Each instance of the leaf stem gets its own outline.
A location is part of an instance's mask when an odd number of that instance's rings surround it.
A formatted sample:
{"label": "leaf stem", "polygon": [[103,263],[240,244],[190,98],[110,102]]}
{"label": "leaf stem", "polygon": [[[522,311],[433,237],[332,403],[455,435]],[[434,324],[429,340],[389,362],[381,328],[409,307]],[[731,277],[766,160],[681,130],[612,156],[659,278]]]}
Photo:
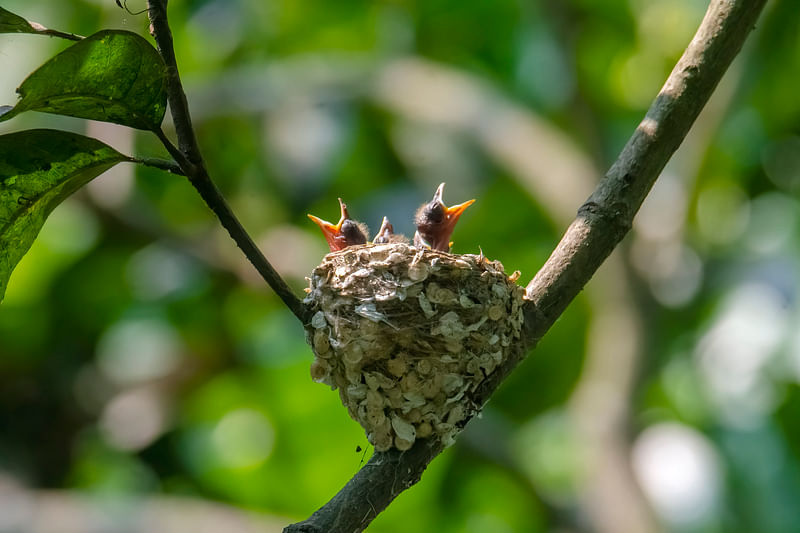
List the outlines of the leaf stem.
{"label": "leaf stem", "polygon": [[31,23],[31,26],[35,29],[37,34],[49,36],[62,38],[68,40],[76,41],[80,41],[84,39],[83,36],[42,27],[37,27],[36,23]]}
{"label": "leaf stem", "polygon": [[159,169],[178,175],[185,176],[183,169],[173,160],[154,158],[145,158],[133,157],[129,159],[132,162]]}

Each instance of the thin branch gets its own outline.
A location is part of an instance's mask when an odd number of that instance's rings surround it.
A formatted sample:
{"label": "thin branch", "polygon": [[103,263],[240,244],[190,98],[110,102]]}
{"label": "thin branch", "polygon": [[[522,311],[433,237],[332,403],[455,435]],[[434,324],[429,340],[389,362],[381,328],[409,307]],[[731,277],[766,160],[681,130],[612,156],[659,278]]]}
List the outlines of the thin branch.
{"label": "thin branch", "polygon": [[190,180],[197,191],[217,216],[222,225],[235,241],[237,245],[248,258],[263,278],[276,293],[295,316],[304,324],[310,320],[308,309],[291,291],[289,287],[263,255],[257,246],[246,232],[219,190],[206,172],[204,167],[199,167],[195,176],[190,176]]}
{"label": "thin branch", "polygon": [[172,142],[160,127],[159,129],[152,131],[162,143],[169,153],[182,168],[190,168],[192,165],[187,158],[184,152],[183,152],[176,146]]}
{"label": "thin branch", "polygon": [[[641,123],[604,179],[582,207],[554,252],[527,288],[528,301],[525,307],[525,331],[515,355],[495,371],[473,394],[472,400],[482,406],[524,356],[549,329],[631,227],[633,217],[669,158],[678,147],[757,20],[766,0],[713,0],[699,29]],[[305,521],[287,526],[284,532],[345,532],[362,531],[401,491],[417,482],[427,465],[444,448],[440,443],[428,439],[418,441],[409,451],[402,453],[393,450],[375,453],[370,460],[337,495]]]}
{"label": "thin branch", "polygon": [[220,191],[210,177],[203,161],[192,123],[185,94],[181,82],[175,57],[171,32],[168,23],[166,9],[167,0],[148,0],[148,14],[151,21],[151,32],[156,42],[158,50],[165,62],[167,69],[167,91],[170,108],[178,139],[178,147],[174,146],[160,129],[154,131],[203,199],[215,214],[233,239],[262,277],[301,322],[306,323],[309,319],[307,307],[294,294],[286,283],[261,252],[235,215]]}
{"label": "thin branch", "polygon": [[156,42],[158,50],[166,65],[167,71],[167,91],[169,104],[175,127],[180,149],[188,158],[191,163],[197,165],[203,165],[202,157],[191,120],[187,100],[182,85],[174,51],[173,40],[167,17],[167,0],[147,0],[148,13],[151,23],[151,32]]}

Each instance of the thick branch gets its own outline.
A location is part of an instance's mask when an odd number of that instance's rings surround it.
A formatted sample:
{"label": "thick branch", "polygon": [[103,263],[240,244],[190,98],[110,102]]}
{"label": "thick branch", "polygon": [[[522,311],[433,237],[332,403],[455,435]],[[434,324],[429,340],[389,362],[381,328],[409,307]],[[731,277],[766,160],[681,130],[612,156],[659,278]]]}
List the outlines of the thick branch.
{"label": "thick branch", "polygon": [[235,215],[219,190],[209,176],[202,157],[192,124],[187,102],[181,82],[174,52],[171,31],[168,24],[166,9],[167,0],[148,0],[148,12],[151,22],[151,31],[160,54],[164,60],[167,68],[167,91],[170,108],[178,139],[178,147],[174,146],[160,129],[155,132],[207,205],[211,208],[231,237],[263,278],[299,320],[305,323],[309,320],[308,310],[294,294],[286,283],[261,252]]}
{"label": "thick branch", "polygon": [[[678,147],[751,30],[766,0],[713,0],[695,36],[641,123],[604,179],[582,207],[554,252],[527,288],[528,301],[525,311],[525,335],[519,344],[517,354],[496,370],[473,395],[473,400],[480,405],[484,404],[530,348],[545,334],[631,227],[632,219],[667,161]],[[443,448],[440,443],[419,440],[409,452],[376,452],[370,460],[336,496],[305,521],[287,527],[284,532],[344,532],[361,531],[403,490],[417,482],[426,466]]]}
{"label": "thick branch", "polygon": [[629,230],[634,216],[662,169],[684,138],[752,28],[766,0],[713,0],[696,34],[643,119],[618,158],[594,192],[579,210],[578,215],[547,262],[527,287],[528,297],[535,302],[550,322],[557,318]]}

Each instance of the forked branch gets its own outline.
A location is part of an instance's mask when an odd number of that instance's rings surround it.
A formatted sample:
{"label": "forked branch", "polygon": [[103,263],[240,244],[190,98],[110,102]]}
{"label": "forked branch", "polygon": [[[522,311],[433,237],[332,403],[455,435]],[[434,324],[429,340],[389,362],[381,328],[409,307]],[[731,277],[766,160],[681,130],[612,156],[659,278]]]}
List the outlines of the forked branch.
{"label": "forked branch", "polygon": [[167,67],[167,89],[168,99],[178,141],[178,147],[174,146],[161,130],[154,131],[195,188],[245,255],[262,277],[301,322],[306,323],[308,319],[307,309],[273,267],[259,249],[233,212],[225,199],[210,177],[205,166],[192,124],[187,102],[180,78],[173,46],[172,34],[168,23],[166,7],[167,0],[148,0],[147,9],[151,24],[151,32],[157,44],[157,48]]}
{"label": "forked branch", "polygon": [[[525,311],[525,336],[519,343],[517,355],[495,370],[475,393],[473,400],[482,406],[524,356],[549,329],[630,229],[633,218],[664,166],[681,143],[753,27],[767,0],[712,0],[699,29],[640,124],[609,171],[583,206],[549,259],[527,287],[528,300]],[[287,526],[284,532],[347,532],[362,531],[401,492],[416,483],[431,460],[444,450],[442,444],[430,439],[421,439],[407,452],[377,452],[337,495],[305,521]]]}

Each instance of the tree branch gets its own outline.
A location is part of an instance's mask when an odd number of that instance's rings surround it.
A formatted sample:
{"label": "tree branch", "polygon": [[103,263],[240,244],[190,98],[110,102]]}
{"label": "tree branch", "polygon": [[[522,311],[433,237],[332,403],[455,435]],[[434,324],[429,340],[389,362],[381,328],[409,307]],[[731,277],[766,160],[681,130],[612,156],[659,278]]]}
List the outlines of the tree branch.
{"label": "tree branch", "polygon": [[157,48],[166,65],[167,73],[167,92],[170,109],[175,127],[180,149],[192,164],[203,166],[202,158],[192,124],[187,101],[182,85],[175,55],[172,34],[169,26],[166,8],[168,0],[147,0],[147,9],[151,24],[150,30],[156,42]]}
{"label": "tree branch", "polygon": [[[767,0],[712,0],[699,29],[640,124],[605,177],[579,211],[577,216],[548,260],[527,287],[524,337],[518,345],[516,354],[494,372],[473,394],[473,401],[482,406],[524,356],[549,329],[631,227],[633,217],[666,163],[680,144],[731,62],[739,51]],[[440,442],[422,439],[406,452],[376,452],[369,461],[337,495],[305,521],[287,526],[284,532],[343,532],[362,531],[400,492],[416,483],[429,462],[444,449]]]}
{"label": "tree branch", "polygon": [[662,169],[684,138],[732,60],[739,52],[766,0],[713,0],[699,29],[640,124],[609,171],[594,192],[578,211],[578,215],[551,256],[527,287],[527,294],[551,321],[558,317],[630,228],[634,216]]}
{"label": "tree branch", "polygon": [[151,24],[151,32],[156,42],[159,53],[164,60],[167,68],[167,89],[168,99],[178,141],[178,147],[174,146],[160,129],[154,131],[174,159],[205,202],[213,211],[229,234],[262,277],[300,321],[305,323],[309,320],[308,309],[289,287],[261,252],[233,212],[220,191],[210,177],[204,164],[191,120],[187,102],[180,78],[174,51],[171,31],[169,27],[166,10],[167,0],[148,0],[147,9]]}

